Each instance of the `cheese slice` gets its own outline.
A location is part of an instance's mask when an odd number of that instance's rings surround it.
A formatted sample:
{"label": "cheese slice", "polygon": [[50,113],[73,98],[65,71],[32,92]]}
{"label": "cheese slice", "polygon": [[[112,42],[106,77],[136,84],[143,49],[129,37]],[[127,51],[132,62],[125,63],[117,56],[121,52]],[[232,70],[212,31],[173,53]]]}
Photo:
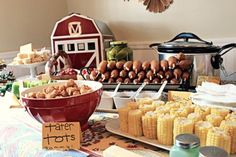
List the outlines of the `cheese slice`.
{"label": "cheese slice", "polygon": [[20,53],[24,53],[27,54],[32,53],[32,43],[27,44],[22,46],[20,46]]}
{"label": "cheese slice", "polygon": [[111,146],[105,150],[103,152],[103,156],[106,157],[144,157],[140,155],[125,149],[115,145],[113,145]]}

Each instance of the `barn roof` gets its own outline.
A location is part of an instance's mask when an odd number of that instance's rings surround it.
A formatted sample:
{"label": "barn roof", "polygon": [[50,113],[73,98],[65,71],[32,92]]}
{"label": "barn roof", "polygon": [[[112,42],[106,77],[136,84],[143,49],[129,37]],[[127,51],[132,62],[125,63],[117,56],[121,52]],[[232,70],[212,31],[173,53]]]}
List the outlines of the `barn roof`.
{"label": "barn roof", "polygon": [[83,19],[87,20],[86,23],[86,27],[82,25],[81,27],[83,27],[83,34],[95,34],[99,33],[100,35],[104,35],[113,36],[113,34],[109,28],[104,22],[97,20],[95,20],[89,17],[82,15],[81,15],[77,13],[73,13],[63,18],[56,22],[55,26],[54,27],[53,31],[51,35],[51,39],[52,38],[56,36],[58,37],[61,36],[67,36],[69,35],[68,28],[68,23],[74,20]]}

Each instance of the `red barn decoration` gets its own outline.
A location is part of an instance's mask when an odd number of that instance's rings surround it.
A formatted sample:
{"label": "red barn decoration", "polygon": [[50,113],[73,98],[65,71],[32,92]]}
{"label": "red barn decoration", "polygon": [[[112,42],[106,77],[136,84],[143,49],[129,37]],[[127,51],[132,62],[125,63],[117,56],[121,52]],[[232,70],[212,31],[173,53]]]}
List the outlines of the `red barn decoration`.
{"label": "red barn decoration", "polygon": [[[70,15],[63,18],[57,22],[54,27],[53,31],[51,35],[51,39],[52,55],[61,50],[65,51],[69,56],[71,60],[73,68],[79,69],[83,67],[96,67],[102,60],[106,59],[105,53],[105,49],[109,47],[109,43],[114,40],[113,34],[105,23],[93,19],[76,13]],[[62,58],[58,58],[58,62],[64,62]]]}

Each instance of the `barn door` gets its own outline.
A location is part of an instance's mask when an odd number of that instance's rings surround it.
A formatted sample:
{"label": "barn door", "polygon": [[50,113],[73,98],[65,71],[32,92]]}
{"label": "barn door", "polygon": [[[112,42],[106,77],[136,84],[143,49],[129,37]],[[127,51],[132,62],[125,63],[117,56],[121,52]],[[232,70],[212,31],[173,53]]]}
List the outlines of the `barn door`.
{"label": "barn door", "polygon": [[73,69],[74,68],[79,69],[83,67],[96,67],[97,64],[98,66],[99,60],[99,53],[98,39],[94,38],[94,39],[73,40],[56,41],[55,44],[55,52],[57,52],[60,50],[62,50],[66,52],[69,56],[71,60]]}

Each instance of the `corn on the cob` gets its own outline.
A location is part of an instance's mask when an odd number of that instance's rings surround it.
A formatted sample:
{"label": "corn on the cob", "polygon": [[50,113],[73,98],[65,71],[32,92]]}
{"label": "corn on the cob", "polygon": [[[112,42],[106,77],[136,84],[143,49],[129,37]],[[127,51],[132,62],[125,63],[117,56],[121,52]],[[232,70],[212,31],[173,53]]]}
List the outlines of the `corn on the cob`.
{"label": "corn on the cob", "polygon": [[192,120],[188,119],[185,117],[179,117],[175,118],[174,122],[173,137],[173,141],[175,141],[175,137],[180,134],[188,133],[192,134],[193,132],[193,128],[194,124]]}
{"label": "corn on the cob", "polygon": [[138,99],[138,102],[137,100],[138,105],[142,105],[140,106],[145,105],[151,105],[153,101],[153,99],[146,97],[148,98],[142,98]]}
{"label": "corn on the cob", "polygon": [[156,108],[152,105],[141,105],[143,106],[139,106],[139,110],[141,110],[143,114],[143,115],[148,112],[150,111],[154,111]]}
{"label": "corn on the cob", "polygon": [[201,114],[203,120],[205,120],[206,117],[209,113],[210,115],[210,108],[208,107],[204,107],[196,106],[194,110],[195,113],[197,113]]}
{"label": "corn on the cob", "polygon": [[225,120],[236,121],[236,114],[232,113],[230,114],[228,114],[225,118]]}
{"label": "corn on the cob", "polygon": [[197,135],[200,139],[200,144],[201,146],[205,146],[206,144],[206,142],[208,130],[212,128],[213,126],[210,122],[206,121],[200,121],[196,122],[194,130],[195,135]]}
{"label": "corn on the cob", "polygon": [[189,119],[193,121],[195,125],[195,123],[202,120],[202,118],[200,114],[196,113],[191,113],[186,117]]}
{"label": "corn on the cob", "polygon": [[229,153],[230,153],[231,145],[231,138],[229,134],[221,128],[217,127],[214,127],[210,129],[209,130],[207,134],[207,138],[206,143],[207,146],[215,146],[220,147],[224,149]]}
{"label": "corn on the cob", "polygon": [[157,138],[160,143],[166,145],[172,145],[173,143],[173,130],[174,116],[173,116],[169,114],[160,114],[162,115],[158,116],[157,123]]}
{"label": "corn on the cob", "polygon": [[221,126],[219,127],[223,128],[226,132],[228,132],[231,137],[231,148],[230,153],[232,154],[236,153],[236,121],[231,121],[225,120],[227,121],[222,121]]}
{"label": "corn on the cob", "polygon": [[188,113],[188,110],[185,108],[173,108],[170,110],[170,114],[175,116],[176,117],[187,117]]}
{"label": "corn on the cob", "polygon": [[153,101],[152,104],[153,106],[157,107],[165,105],[165,102],[160,100],[156,100],[158,101]]}
{"label": "corn on the cob", "polygon": [[138,109],[138,105],[137,102],[130,101],[132,102],[128,102],[127,105],[127,106],[133,110]]}
{"label": "corn on the cob", "polygon": [[142,112],[140,110],[136,109],[137,110],[130,110],[128,114],[128,133],[134,136],[142,136],[143,132],[142,134]]}
{"label": "corn on the cob", "polygon": [[171,109],[174,108],[179,108],[180,106],[181,105],[177,102],[171,101],[167,101],[169,102],[166,102],[165,106]]}
{"label": "corn on the cob", "polygon": [[124,107],[122,107],[118,109],[119,118],[120,130],[126,132],[128,132],[128,113],[130,110],[130,108],[126,106]]}
{"label": "corn on the cob", "polygon": [[212,114],[210,114],[206,116],[206,121],[208,121],[213,124],[214,127],[219,127],[221,122],[223,119],[220,115]]}
{"label": "corn on the cob", "polygon": [[155,112],[159,117],[159,115],[169,113],[169,108],[168,108],[165,106],[159,106],[161,107],[157,107],[155,111]]}
{"label": "corn on the cob", "polygon": [[194,112],[195,106],[191,104],[186,104],[188,103],[184,104],[180,104],[180,108],[184,108],[187,109],[187,110],[189,114]]}
{"label": "corn on the cob", "polygon": [[151,112],[147,112],[143,117],[142,115],[142,123],[143,133],[145,137],[152,139],[156,139],[157,137],[157,115],[153,112],[149,111]]}
{"label": "corn on the cob", "polygon": [[222,116],[224,119],[225,117],[225,116],[229,114],[230,110],[229,109],[217,108],[211,108],[211,114],[216,114]]}

